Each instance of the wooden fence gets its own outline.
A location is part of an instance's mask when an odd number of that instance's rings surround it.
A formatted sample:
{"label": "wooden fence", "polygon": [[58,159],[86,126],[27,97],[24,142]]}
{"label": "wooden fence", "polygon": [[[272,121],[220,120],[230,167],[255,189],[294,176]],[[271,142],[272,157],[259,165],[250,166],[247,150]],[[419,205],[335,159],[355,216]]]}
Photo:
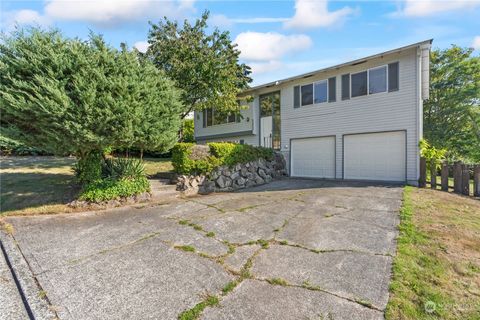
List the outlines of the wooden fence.
{"label": "wooden fence", "polygon": [[[425,158],[420,158],[420,172],[419,187],[427,187],[428,183],[432,189],[437,189],[439,186],[441,190],[448,191],[452,188],[455,193],[466,195],[472,195],[475,197],[480,197],[480,164],[465,164],[460,161],[450,164],[446,162],[442,163],[439,171],[435,163],[430,163],[430,172],[427,173],[427,163]],[[438,174],[440,174],[440,181],[438,181]]]}

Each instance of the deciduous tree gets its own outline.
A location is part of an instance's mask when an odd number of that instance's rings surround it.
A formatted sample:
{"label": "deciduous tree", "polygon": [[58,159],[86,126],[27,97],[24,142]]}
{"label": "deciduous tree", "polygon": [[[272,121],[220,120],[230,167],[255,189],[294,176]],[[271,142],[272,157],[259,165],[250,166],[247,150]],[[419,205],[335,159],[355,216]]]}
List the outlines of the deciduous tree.
{"label": "deciduous tree", "polygon": [[181,27],[177,21],[171,21],[165,18],[157,24],[152,23],[148,39],[149,47],[145,55],[153,61],[158,68],[165,71],[168,77],[175,81],[178,88],[182,89],[181,97],[184,107],[182,118],[186,117],[191,111],[198,111],[213,107],[220,111],[238,111],[237,94],[246,88],[251,81],[250,74],[250,67],[239,62],[240,51],[231,41],[229,33],[219,31],[216,27],[211,33],[207,32],[207,21],[210,13],[206,11],[193,25],[186,20]]}

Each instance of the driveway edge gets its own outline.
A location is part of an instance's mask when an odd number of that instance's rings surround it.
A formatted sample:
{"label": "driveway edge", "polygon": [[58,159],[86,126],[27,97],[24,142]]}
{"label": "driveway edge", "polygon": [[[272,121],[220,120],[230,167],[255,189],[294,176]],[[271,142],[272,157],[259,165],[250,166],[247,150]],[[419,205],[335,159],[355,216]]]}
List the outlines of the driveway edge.
{"label": "driveway edge", "polygon": [[11,269],[12,275],[16,280],[16,284],[23,301],[25,308],[31,319],[42,320],[59,319],[50,305],[39,285],[27,262],[19,249],[13,236],[5,233],[0,230],[0,240],[2,247],[2,253],[8,262]]}

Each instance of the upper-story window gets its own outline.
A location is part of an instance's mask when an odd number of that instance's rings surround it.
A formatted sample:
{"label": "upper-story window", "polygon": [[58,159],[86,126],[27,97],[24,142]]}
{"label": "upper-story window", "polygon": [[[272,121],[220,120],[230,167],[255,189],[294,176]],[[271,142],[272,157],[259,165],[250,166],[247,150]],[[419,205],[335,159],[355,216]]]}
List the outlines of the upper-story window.
{"label": "upper-story window", "polygon": [[297,107],[327,102],[332,102],[336,101],[336,77],[332,77],[327,80],[323,80],[313,83],[300,86],[294,86],[294,108],[299,108]]}
{"label": "upper-story window", "polygon": [[203,110],[203,127],[208,127],[216,125],[231,123],[239,122],[241,121],[241,117],[239,113],[233,112],[228,113],[216,111],[214,108],[211,108]]}
{"label": "upper-story window", "polygon": [[342,100],[346,100],[350,98],[384,92],[388,92],[397,91],[399,88],[399,63],[395,62],[390,64],[369,69],[368,70],[356,73],[342,75]]}

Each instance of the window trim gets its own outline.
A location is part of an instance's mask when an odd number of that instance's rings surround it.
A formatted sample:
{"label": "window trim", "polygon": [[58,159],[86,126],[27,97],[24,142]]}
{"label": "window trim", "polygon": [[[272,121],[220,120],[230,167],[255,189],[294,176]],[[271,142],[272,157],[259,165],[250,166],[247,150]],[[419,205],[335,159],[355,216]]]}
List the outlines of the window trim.
{"label": "window trim", "polygon": [[[336,76],[331,77],[325,79],[321,79],[313,82],[302,84],[300,84],[293,86],[293,91],[295,91],[295,87],[299,87],[299,106],[295,106],[295,97],[293,97],[294,101],[293,105],[295,110],[303,107],[307,107],[315,105],[317,105],[325,103],[334,103],[337,101],[328,101],[330,100],[329,87],[329,79],[334,77],[336,82]],[[327,87],[327,92],[326,101],[315,103],[315,84],[319,83],[321,82],[325,82]],[[308,85],[312,85],[312,103],[310,104],[302,105],[302,96],[301,89],[303,86],[307,86]]]}

